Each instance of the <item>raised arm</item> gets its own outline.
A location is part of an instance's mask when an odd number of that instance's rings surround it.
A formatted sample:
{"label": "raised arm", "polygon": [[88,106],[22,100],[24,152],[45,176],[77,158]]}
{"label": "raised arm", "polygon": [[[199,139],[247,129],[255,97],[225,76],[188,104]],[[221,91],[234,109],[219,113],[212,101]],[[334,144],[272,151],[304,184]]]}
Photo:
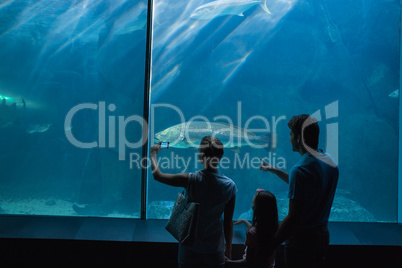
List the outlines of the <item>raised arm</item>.
{"label": "raised arm", "polygon": [[286,183],[289,184],[289,174],[286,172],[276,168],[264,160],[260,158],[260,159],[262,162],[262,163],[259,168],[264,171],[268,171],[276,175]]}
{"label": "raised arm", "polygon": [[160,170],[157,159],[157,155],[158,153],[161,149],[161,142],[159,142],[159,143],[152,146],[151,149],[151,163],[152,173],[155,180],[168,185],[178,187],[182,187],[187,188],[188,184],[188,173],[170,174],[164,173]]}

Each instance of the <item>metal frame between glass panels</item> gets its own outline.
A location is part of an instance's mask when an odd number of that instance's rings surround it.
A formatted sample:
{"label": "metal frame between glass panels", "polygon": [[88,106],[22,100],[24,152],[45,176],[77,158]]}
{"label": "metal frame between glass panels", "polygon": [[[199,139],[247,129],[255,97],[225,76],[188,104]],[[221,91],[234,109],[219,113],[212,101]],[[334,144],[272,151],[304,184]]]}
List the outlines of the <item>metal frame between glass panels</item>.
{"label": "metal frame between glass panels", "polygon": [[[142,151],[142,158],[146,159],[148,155],[148,130],[150,98],[149,97],[151,84],[152,66],[152,37],[153,5],[153,0],[148,0],[147,19],[147,30],[146,53],[145,71],[144,94],[144,102],[143,117],[144,121],[143,128],[143,139],[147,139],[147,142],[143,142]],[[146,219],[147,197],[147,188],[148,184],[147,175],[147,168],[142,165],[141,186],[141,219]]]}
{"label": "metal frame between glass panels", "polygon": [[[399,224],[402,224],[402,159],[401,155],[402,151],[402,128],[401,130],[402,122],[402,99],[400,95],[399,96],[399,150],[398,154],[399,160],[398,158],[399,163],[398,168],[398,203],[397,220]],[[401,33],[400,34],[400,66],[400,84],[399,91],[401,91],[402,81],[402,57],[401,52],[402,50]],[[400,24],[401,26],[402,18],[402,6],[400,6],[401,15],[400,18]]]}

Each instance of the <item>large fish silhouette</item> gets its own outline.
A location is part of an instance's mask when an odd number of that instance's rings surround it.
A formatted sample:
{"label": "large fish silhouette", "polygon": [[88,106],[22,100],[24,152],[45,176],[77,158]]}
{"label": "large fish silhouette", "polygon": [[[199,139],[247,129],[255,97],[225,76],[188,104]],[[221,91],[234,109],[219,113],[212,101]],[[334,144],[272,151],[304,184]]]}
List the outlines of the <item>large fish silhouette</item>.
{"label": "large fish silhouette", "polygon": [[267,150],[274,150],[276,147],[276,133],[272,132],[262,136],[258,136],[252,132],[233,125],[217,122],[193,121],[179,124],[170,127],[156,134],[154,138],[155,143],[161,141],[170,143],[168,146],[178,148],[198,148],[201,140],[204,136],[215,136],[222,142],[225,148],[231,148],[235,151],[242,146],[251,146],[255,148],[263,148]]}
{"label": "large fish silhouette", "polygon": [[266,0],[257,1],[237,0],[220,0],[216,1],[213,1],[198,7],[194,11],[189,17],[193,19],[203,20],[212,19],[221,16],[230,15],[234,15],[243,16],[243,13],[252,7],[259,4],[265,12],[271,14],[266,5]]}

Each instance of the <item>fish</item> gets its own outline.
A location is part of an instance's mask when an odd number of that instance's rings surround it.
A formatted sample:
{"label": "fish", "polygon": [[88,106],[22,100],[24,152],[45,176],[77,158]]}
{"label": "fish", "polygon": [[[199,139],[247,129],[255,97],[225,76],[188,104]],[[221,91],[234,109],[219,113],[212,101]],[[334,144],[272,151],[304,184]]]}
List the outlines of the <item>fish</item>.
{"label": "fish", "polygon": [[389,97],[394,98],[398,98],[399,96],[399,89],[396,90],[389,94]]}
{"label": "fish", "polygon": [[136,12],[137,14],[138,15],[134,16],[130,12],[130,16],[125,15],[120,19],[115,22],[114,27],[114,34],[117,35],[121,35],[130,34],[134,32],[135,31],[146,29],[147,21],[147,14],[146,5],[144,8],[139,11],[141,12]]}
{"label": "fish", "polygon": [[44,124],[31,124],[27,130],[28,135],[29,134],[38,133],[42,133],[48,131],[52,124],[51,123],[48,123]]}
{"label": "fish", "polygon": [[191,19],[204,20],[212,19],[220,16],[233,15],[244,16],[243,13],[255,5],[259,4],[266,13],[271,14],[269,10],[266,5],[266,0],[257,1],[239,0],[217,0],[219,1],[214,1],[200,6],[194,10],[194,11],[190,16]]}
{"label": "fish", "polygon": [[258,136],[252,132],[230,124],[217,122],[195,121],[189,121],[191,122],[186,122],[175,125],[155,134],[154,142],[157,143],[160,141],[165,142],[169,142],[169,147],[178,148],[198,148],[203,137],[208,136],[214,136],[222,142],[225,148],[230,148],[236,152],[243,146],[251,146],[254,148],[263,148],[269,150],[275,149],[277,144],[276,139],[276,133],[269,133],[263,136]]}

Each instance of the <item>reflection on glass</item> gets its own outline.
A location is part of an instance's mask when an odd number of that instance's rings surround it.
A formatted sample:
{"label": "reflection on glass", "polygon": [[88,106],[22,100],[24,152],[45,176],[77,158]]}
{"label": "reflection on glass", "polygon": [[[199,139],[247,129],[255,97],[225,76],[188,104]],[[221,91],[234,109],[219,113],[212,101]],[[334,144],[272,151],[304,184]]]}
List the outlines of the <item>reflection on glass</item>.
{"label": "reflection on glass", "polygon": [[130,153],[141,154],[141,148],[121,149],[121,144],[141,140],[142,126],[135,122],[122,120],[134,115],[142,116],[143,100],[147,7],[147,1],[109,0],[97,1],[77,0],[52,1],[48,0],[34,1],[17,0],[1,2],[0,7],[0,116],[0,158],[2,174],[0,185],[0,212],[6,214],[119,216],[124,217],[140,217],[140,179],[141,169],[129,165],[128,157]]}
{"label": "reflection on glass", "polygon": [[[193,172],[202,167],[197,160],[197,144],[199,137],[194,135],[194,128],[206,122],[225,124],[231,129],[251,132],[257,136],[276,135],[275,145],[268,149],[232,143],[225,150],[225,163],[221,165],[220,172],[235,180],[238,190],[235,217],[251,218],[250,203],[257,187],[267,189],[277,195],[280,219],[288,213],[287,185],[272,175],[259,171],[259,158],[263,157],[272,164],[287,171],[298,161],[299,156],[291,150],[287,122],[294,114],[307,113],[314,115],[321,123],[320,148],[326,149],[338,160],[340,172],[339,184],[330,219],[334,221],[395,221],[397,198],[397,155],[399,76],[399,24],[400,6],[398,1],[331,2],[324,0],[309,2],[300,0],[254,1],[196,1],[172,3],[164,0],[155,0],[154,7],[151,106],[151,137],[158,141],[171,141],[171,147],[159,154],[161,167],[167,173]],[[168,218],[178,189],[159,184],[150,179],[149,183],[148,218]],[[190,124],[190,133],[182,132],[178,125]],[[237,142],[236,130],[227,136]],[[379,9],[386,10],[386,16],[377,14]],[[220,132],[211,125],[209,133]]]}

